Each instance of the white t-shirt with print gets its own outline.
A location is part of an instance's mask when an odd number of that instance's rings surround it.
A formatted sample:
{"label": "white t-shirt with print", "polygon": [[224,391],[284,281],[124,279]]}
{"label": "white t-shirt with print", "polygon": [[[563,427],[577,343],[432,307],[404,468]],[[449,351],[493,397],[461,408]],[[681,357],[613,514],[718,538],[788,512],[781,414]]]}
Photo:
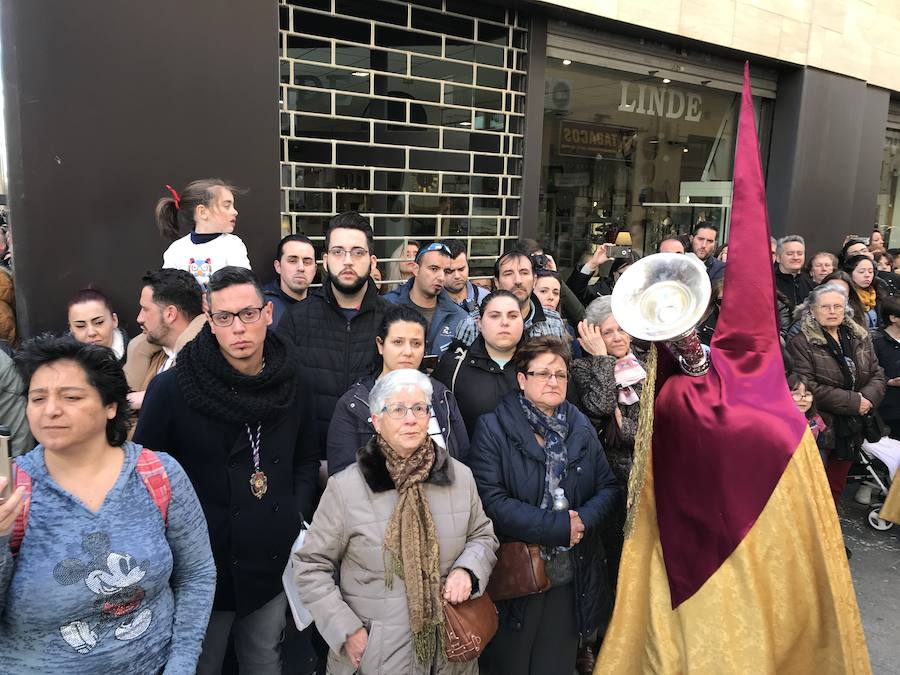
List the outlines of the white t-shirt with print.
{"label": "white t-shirt with print", "polygon": [[228,233],[223,233],[211,240],[200,244],[192,242],[191,233],[173,242],[164,253],[162,267],[186,270],[190,272],[205,289],[210,277],[216,271],[227,266],[235,266],[251,269],[246,246],[238,236]]}

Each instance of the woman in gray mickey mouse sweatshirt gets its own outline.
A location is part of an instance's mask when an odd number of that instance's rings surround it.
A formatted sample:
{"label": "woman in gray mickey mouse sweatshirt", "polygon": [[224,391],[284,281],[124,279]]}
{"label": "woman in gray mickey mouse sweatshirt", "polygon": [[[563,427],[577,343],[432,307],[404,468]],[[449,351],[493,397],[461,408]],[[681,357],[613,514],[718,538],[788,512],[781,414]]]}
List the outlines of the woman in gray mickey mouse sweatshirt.
{"label": "woman in gray mickey mouse sweatshirt", "polygon": [[105,348],[54,338],[40,338],[24,348],[20,361],[28,391],[27,415],[34,434],[42,445],[16,460],[16,467],[31,476],[31,495],[25,535],[12,535],[13,518],[25,501],[20,491],[0,503],[0,674],[59,673],[142,673],[189,674],[195,671],[212,604],[216,576],[204,517],[193,487],[179,464],[165,453],[142,453],[142,447],[124,440],[127,427],[127,384],[115,357]]}

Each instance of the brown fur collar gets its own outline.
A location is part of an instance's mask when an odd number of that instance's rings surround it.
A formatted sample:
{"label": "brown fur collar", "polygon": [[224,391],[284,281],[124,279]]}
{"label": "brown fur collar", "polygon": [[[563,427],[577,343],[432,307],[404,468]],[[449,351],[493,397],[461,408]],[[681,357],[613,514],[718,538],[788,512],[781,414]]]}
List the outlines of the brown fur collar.
{"label": "brown fur collar", "polygon": [[[384,457],[378,449],[374,437],[368,443],[357,451],[357,462],[364,479],[372,491],[377,493],[396,489],[388,473]],[[452,485],[453,479],[453,473],[448,451],[435,444],[435,462],[429,475],[425,482],[442,486]]]}
{"label": "brown fur collar", "polygon": [[[801,320],[801,331],[807,339],[809,343],[824,346],[826,343],[825,335],[820,325],[816,322],[811,313],[806,313]],[[851,334],[856,340],[863,341],[868,334],[867,330],[852,319],[844,317],[843,325],[850,329]]]}

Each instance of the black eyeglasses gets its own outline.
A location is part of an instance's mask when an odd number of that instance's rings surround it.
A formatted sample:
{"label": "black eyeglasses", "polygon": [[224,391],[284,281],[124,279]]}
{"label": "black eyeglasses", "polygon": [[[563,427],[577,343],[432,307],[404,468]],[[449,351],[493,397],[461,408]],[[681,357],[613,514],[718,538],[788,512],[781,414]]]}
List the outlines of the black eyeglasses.
{"label": "black eyeglasses", "polygon": [[260,307],[248,307],[236,312],[221,311],[208,314],[214,325],[220,327],[227,327],[232,325],[235,317],[239,318],[243,324],[250,324],[258,321],[265,306]]}
{"label": "black eyeglasses", "polygon": [[368,255],[370,253],[365,248],[359,247],[354,247],[348,250],[343,247],[337,246],[328,249],[327,253],[330,256],[342,260],[349,254],[353,260],[360,260]]}

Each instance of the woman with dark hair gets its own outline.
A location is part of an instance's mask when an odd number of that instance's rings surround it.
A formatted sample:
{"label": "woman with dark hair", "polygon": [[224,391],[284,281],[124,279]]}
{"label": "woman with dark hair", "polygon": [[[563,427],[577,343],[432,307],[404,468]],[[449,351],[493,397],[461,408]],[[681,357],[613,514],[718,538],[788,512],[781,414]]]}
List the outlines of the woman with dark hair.
{"label": "woman with dark hair", "polygon": [[517,350],[514,360],[518,390],[506,395],[493,412],[481,416],[471,443],[470,462],[484,507],[501,543],[523,542],[540,546],[541,558],[551,585],[547,591],[497,602],[501,628],[483,655],[487,672],[497,675],[572,675],[580,638],[589,643],[595,631],[607,621],[613,603],[600,534],[620,505],[622,493],[591,423],[575,406],[566,401],[570,359],[568,347],[557,338],[541,337],[528,340]]}
{"label": "woman with dark hair", "polygon": [[439,381],[453,393],[458,403],[470,439],[480,416],[493,410],[505,395],[516,388],[516,379],[512,361],[524,331],[524,323],[518,300],[514,294],[505,290],[495,290],[483,299],[480,306],[479,333],[474,342],[468,347],[459,343],[452,345],[442,357],[432,375],[433,379]]}
{"label": "woman with dark hair", "polygon": [[860,324],[870,329],[876,328],[880,325],[879,308],[879,291],[883,283],[876,278],[875,264],[869,255],[859,254],[847,258],[842,266],[842,270],[850,276],[852,286],[851,290],[858,297],[864,316],[856,318]]}
{"label": "woman with dark hair", "polygon": [[728,250],[728,243],[726,242],[721,244],[715,253],[715,257],[722,262],[727,262]]}
{"label": "woman with dark hair", "polygon": [[[375,433],[368,404],[369,393],[380,378],[394,370],[405,369],[421,370],[425,349],[426,321],[419,312],[406,305],[393,305],[385,312],[375,338],[375,346],[378,351],[372,373],[355,384],[339,399],[329,426],[326,449],[328,474],[333,475],[356,461],[357,451],[365,446]],[[447,450],[453,458],[464,461],[468,452],[469,438],[454,395],[440,382],[432,380],[431,414],[427,431],[436,444]]]}
{"label": "woman with dark hair", "polygon": [[873,345],[879,364],[883,370],[886,382],[885,396],[878,408],[878,412],[889,427],[891,437],[900,439],[900,299],[893,297],[887,297],[882,301],[881,312],[883,326],[874,333],[872,337]]}
{"label": "woman with dark hair", "polygon": [[[246,246],[240,238],[233,234],[238,213],[235,207],[235,193],[239,189],[220,179],[211,178],[192,181],[179,194],[172,186],[165,186],[171,195],[158,200],[155,212],[157,224],[162,237],[172,242],[164,254],[162,267],[186,270],[193,274],[201,286],[205,288],[212,274],[225,266],[250,267]],[[180,232],[187,230],[187,234],[179,238]]]}
{"label": "woman with dark hair", "polygon": [[[543,307],[560,313],[564,320],[564,324],[569,336],[573,358],[580,358],[583,354],[580,344],[576,340],[576,334],[569,318],[561,305],[561,300],[563,289],[560,274],[555,270],[540,268],[535,273],[534,293]],[[581,317],[584,313],[585,308],[581,307]]]}
{"label": "woman with dark hair", "polygon": [[0,501],[0,669],[13,673],[90,672],[190,673],[195,670],[212,604],[215,574],[205,518],[190,482],[179,464],[166,454],[152,452],[126,440],[128,425],[127,384],[120,365],[109,350],[64,338],[40,337],[25,345],[17,358],[27,389],[27,416],[38,447],[15,460],[13,495]]}
{"label": "woman with dark hair", "polygon": [[894,256],[888,252],[883,250],[878,250],[873,253],[873,262],[874,260],[877,272],[893,272],[894,266]]}
{"label": "woman with dark hair", "polygon": [[109,298],[97,289],[89,287],[78,291],[68,302],[68,323],[69,331],[74,339],[81,343],[98,345],[111,349],[119,361],[124,364],[126,357],[127,336],[119,326],[118,317],[112,308]]}
{"label": "woman with dark hair", "polygon": [[798,310],[799,332],[790,339],[787,346],[794,363],[794,372],[804,378],[826,427],[819,439],[819,446],[828,450],[826,469],[835,504],[839,504],[849,469],[855,459],[864,439],[862,416],[869,414],[880,404],[885,392],[885,375],[879,364],[867,329],[851,319],[852,309],[848,309],[848,294],[839,283],[826,282],[814,289]]}

